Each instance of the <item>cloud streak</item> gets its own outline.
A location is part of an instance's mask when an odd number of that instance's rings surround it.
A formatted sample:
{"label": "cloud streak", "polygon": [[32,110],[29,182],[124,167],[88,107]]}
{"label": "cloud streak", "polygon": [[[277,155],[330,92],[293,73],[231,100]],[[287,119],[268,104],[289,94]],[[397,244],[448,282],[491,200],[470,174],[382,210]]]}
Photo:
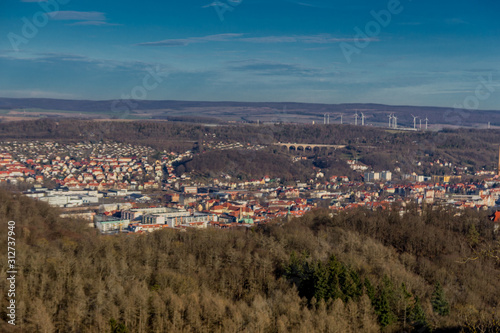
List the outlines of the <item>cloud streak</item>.
{"label": "cloud streak", "polygon": [[308,68],[300,65],[295,64],[291,64],[276,62],[272,62],[252,60],[242,61],[231,62],[230,70],[238,72],[242,72],[253,73],[257,75],[272,76],[294,76],[305,77],[318,76],[324,74],[322,70],[312,68]]}
{"label": "cloud streak", "polygon": [[19,89],[20,90],[0,90],[0,96],[7,96],[13,98],[44,98],[67,99],[73,99],[81,97],[75,94],[69,93],[63,93],[59,92],[42,90],[38,89],[27,89],[23,90]]}
{"label": "cloud streak", "polygon": [[226,34],[221,34],[211,35],[200,37],[193,37],[181,39],[168,39],[159,41],[151,42],[140,43],[136,45],[143,46],[185,46],[191,44],[197,43],[216,42],[224,42],[235,41],[244,34],[232,33],[228,33]]}
{"label": "cloud streak", "polygon": [[56,11],[48,13],[52,20],[63,20],[86,21],[105,21],[106,19],[105,14],[101,12],[90,12],[70,11]]}
{"label": "cloud streak", "polygon": [[[111,59],[104,59],[94,58],[82,55],[65,53],[36,53],[24,54],[21,58],[18,54],[2,53],[0,50],[0,60],[12,61],[14,63],[22,63],[27,65],[35,63],[42,63],[47,65],[61,65],[68,64],[69,66],[80,67],[83,65],[89,65],[102,71],[131,72],[139,72],[147,70],[147,68],[153,67],[158,65],[159,63],[139,61],[123,61]],[[161,65],[166,70],[167,70],[167,66]]]}
{"label": "cloud streak", "polygon": [[110,23],[103,21],[79,21],[68,25],[75,26],[119,26],[122,24]]}
{"label": "cloud streak", "polygon": [[47,13],[50,18],[55,21],[76,21],[68,25],[75,26],[115,26],[120,24],[108,23],[105,13],[101,12],[91,11],[86,12],[80,11],[55,11]]}
{"label": "cloud streak", "polygon": [[273,36],[251,37],[245,37],[245,34],[239,33],[230,33],[226,34],[211,35],[200,37],[191,37],[180,39],[169,39],[158,41],[140,43],[135,45],[144,46],[165,46],[169,47],[186,46],[191,44],[213,42],[236,42],[259,43],[275,44],[278,43],[295,43],[318,44],[328,44],[344,42],[363,41],[379,41],[379,38],[368,38],[360,40],[359,39],[349,38],[335,37],[329,34],[308,35],[286,36]]}

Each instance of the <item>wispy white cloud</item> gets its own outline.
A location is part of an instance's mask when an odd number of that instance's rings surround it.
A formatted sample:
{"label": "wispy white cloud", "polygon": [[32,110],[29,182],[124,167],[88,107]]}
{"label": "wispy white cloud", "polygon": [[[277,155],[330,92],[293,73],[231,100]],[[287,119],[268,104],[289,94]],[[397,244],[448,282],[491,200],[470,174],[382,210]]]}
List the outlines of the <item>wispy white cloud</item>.
{"label": "wispy white cloud", "polygon": [[[243,38],[240,40],[245,42],[266,43],[300,43],[321,44],[325,44],[345,42],[351,42],[356,39],[350,38],[344,38],[334,37],[328,34],[320,34],[318,35],[310,35],[288,36],[275,36],[255,37]],[[378,38],[367,38],[366,41],[378,41]]]}
{"label": "wispy white cloud", "polygon": [[429,18],[422,21],[420,21],[398,22],[397,25],[404,26],[418,26],[431,24],[434,25],[466,25],[470,24],[470,23],[460,18],[452,18],[442,19],[444,18],[436,19],[429,19]]}
{"label": "wispy white cloud", "polygon": [[[210,35],[201,37],[191,37],[180,39],[168,39],[159,41],[139,43],[140,46],[184,46],[195,43],[218,42],[239,42],[262,43],[297,43],[320,44],[327,44],[345,42],[351,42],[356,39],[351,38],[335,37],[329,34],[308,35],[286,36],[273,36],[251,37],[244,37],[246,34],[238,33],[229,33],[227,34]],[[362,41],[379,41],[379,38],[367,38]]]}
{"label": "wispy white cloud", "polygon": [[240,37],[244,34],[234,33],[228,33],[224,34],[211,35],[200,37],[193,37],[181,39],[168,39],[159,41],[151,42],[147,42],[136,44],[142,46],[184,46],[195,43],[216,42],[222,42],[233,41]]}
{"label": "wispy white cloud", "polygon": [[107,22],[106,13],[93,11],[88,12],[78,11],[55,11],[47,13],[52,20],[61,21],[76,21],[67,25],[76,26],[115,26],[121,24],[111,23]]}
{"label": "wispy white cloud", "polygon": [[[84,64],[94,66],[102,70],[117,71],[144,71],[148,68],[154,67],[158,65],[157,63],[138,61],[123,61],[111,59],[94,58],[82,55],[65,53],[4,53],[0,52],[0,59],[3,59],[7,61],[31,63],[43,63],[49,65],[68,63],[77,67]],[[162,69],[166,70],[166,66],[162,65]]]}
{"label": "wispy white cloud", "polygon": [[34,89],[34,90],[26,89],[28,90],[0,90],[0,96],[6,96],[12,98],[46,98],[67,99],[71,99],[80,98],[80,96],[74,94],[64,93]]}
{"label": "wispy white cloud", "polygon": [[93,12],[70,11],[56,11],[48,13],[52,20],[63,20],[86,21],[105,21],[106,17],[104,13],[100,12],[96,12],[92,11]]}
{"label": "wispy white cloud", "polygon": [[270,80],[275,80],[280,78],[284,79],[286,78],[293,81],[298,80],[306,80],[310,82],[324,82],[336,80],[345,74],[335,69],[320,67],[312,67],[304,64],[279,61],[273,61],[257,59],[249,59],[245,60],[227,61],[227,71],[233,74],[239,74],[244,75],[245,79],[251,78],[266,77]]}
{"label": "wispy white cloud", "polygon": [[241,72],[251,72],[260,75],[283,76],[281,75],[292,76],[312,76],[321,74],[321,70],[310,68],[296,64],[290,64],[277,62],[259,61],[249,60],[247,61],[241,61],[233,62],[230,68],[231,70]]}
{"label": "wispy white cloud", "polygon": [[121,24],[114,23],[110,23],[103,21],[79,21],[68,25],[75,26],[120,26]]}

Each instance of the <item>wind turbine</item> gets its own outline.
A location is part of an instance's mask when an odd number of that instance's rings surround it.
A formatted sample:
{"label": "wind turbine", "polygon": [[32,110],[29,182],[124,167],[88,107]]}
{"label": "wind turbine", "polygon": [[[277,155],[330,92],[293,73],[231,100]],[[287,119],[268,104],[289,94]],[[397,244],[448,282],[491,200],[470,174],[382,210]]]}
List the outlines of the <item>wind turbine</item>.
{"label": "wind turbine", "polygon": [[416,119],[419,117],[417,116],[412,115],[413,119],[414,127],[415,130],[416,128]]}
{"label": "wind turbine", "polygon": [[395,114],[390,114],[389,116],[388,114],[389,122],[389,128],[393,127],[392,126],[392,122],[394,115]]}
{"label": "wind turbine", "polygon": [[362,126],[364,126],[365,122],[365,116],[363,112],[361,112],[361,114]]}
{"label": "wind turbine", "polygon": [[354,118],[355,116],[355,125],[359,124],[358,123],[358,116],[359,118],[357,111],[356,112]]}
{"label": "wind turbine", "polygon": [[393,116],[394,122],[393,123],[394,129],[397,129],[397,116]]}
{"label": "wind turbine", "polygon": [[340,117],[340,123],[342,126],[343,122],[343,114],[341,114]]}
{"label": "wind turbine", "polygon": [[425,123],[425,128],[427,131],[428,127],[428,118],[426,117],[425,121],[426,125]]}

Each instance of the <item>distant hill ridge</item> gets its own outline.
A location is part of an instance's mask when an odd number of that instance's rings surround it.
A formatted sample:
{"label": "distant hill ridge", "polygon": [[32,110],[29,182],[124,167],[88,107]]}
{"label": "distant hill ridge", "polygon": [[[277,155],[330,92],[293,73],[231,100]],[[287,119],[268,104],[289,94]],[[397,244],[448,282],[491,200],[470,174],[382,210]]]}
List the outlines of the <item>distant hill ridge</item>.
{"label": "distant hill ridge", "polygon": [[[54,110],[83,112],[88,114],[114,112],[118,109],[127,106],[131,112],[144,111],[152,111],[151,119],[161,119],[176,116],[216,117],[221,120],[239,120],[255,122],[258,120],[267,121],[303,122],[315,120],[318,124],[323,122],[323,116],[326,112],[331,114],[330,123],[339,123],[341,113],[344,123],[353,123],[355,112],[364,112],[368,124],[388,124],[389,114],[394,113],[398,118],[398,125],[409,127],[413,126],[413,115],[419,117],[424,125],[427,117],[429,124],[439,124],[459,126],[486,126],[489,121],[492,126],[500,126],[500,112],[496,110],[459,110],[451,108],[426,106],[390,105],[367,103],[322,104],[310,103],[284,102],[243,102],[221,101],[189,101],[167,100],[134,100],[127,104],[123,101],[117,100],[74,100],[39,98],[0,98],[0,109],[14,109],[33,108],[45,110]],[[264,117],[270,115],[275,117],[272,119]],[[416,126],[420,126],[419,119]]]}
{"label": "distant hill ridge", "polygon": [[[306,108],[312,111],[325,108],[333,112],[346,111],[357,109],[361,110],[365,108],[388,111],[396,111],[404,109],[411,110],[416,110],[420,109],[438,111],[448,110],[450,108],[426,106],[415,106],[403,105],[399,106],[370,103],[344,103],[336,104],[314,103],[284,102],[247,102],[225,101],[192,101],[170,100],[133,100],[134,110],[148,110],[174,108],[201,107],[263,107],[282,108],[286,106],[294,108]],[[75,100],[40,98],[6,98],[0,97],[0,108],[4,109],[13,108],[36,108],[56,110],[79,111],[93,111],[97,109],[110,109],[115,100]]]}

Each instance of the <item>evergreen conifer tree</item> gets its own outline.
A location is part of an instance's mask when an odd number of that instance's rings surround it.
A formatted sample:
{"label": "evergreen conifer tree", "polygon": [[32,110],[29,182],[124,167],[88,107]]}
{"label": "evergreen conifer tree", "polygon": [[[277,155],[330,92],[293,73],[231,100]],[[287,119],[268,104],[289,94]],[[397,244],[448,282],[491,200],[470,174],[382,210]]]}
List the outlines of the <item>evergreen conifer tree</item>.
{"label": "evergreen conifer tree", "polygon": [[444,290],[439,282],[437,282],[433,293],[431,297],[431,302],[433,309],[433,311],[442,316],[445,316],[449,314],[450,309],[449,304],[446,299],[444,294]]}
{"label": "evergreen conifer tree", "polygon": [[418,297],[415,297],[415,302],[411,311],[410,315],[410,319],[414,328],[421,331],[423,329],[427,329],[428,325],[425,313],[421,305]]}

